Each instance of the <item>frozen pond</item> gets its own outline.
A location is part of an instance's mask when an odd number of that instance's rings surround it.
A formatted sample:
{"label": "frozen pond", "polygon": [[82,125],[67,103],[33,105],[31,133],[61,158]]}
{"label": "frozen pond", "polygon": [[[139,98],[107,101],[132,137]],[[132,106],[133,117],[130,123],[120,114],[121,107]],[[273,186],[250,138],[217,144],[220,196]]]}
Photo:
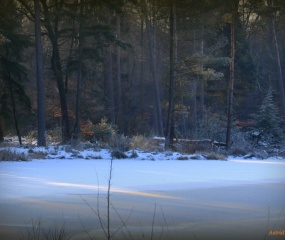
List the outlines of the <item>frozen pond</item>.
{"label": "frozen pond", "polygon": [[[116,239],[284,239],[282,232],[285,228],[285,161],[280,159],[260,160],[251,160],[231,159],[227,161],[201,160],[190,160],[184,161],[159,159],[155,161],[137,159],[113,160],[112,177],[111,182],[110,231]],[[98,210],[103,224],[107,223],[106,196],[107,192],[111,161],[107,159],[90,160],[78,159],[46,159],[27,162],[0,162],[0,239],[20,239],[19,232],[24,233],[41,218],[43,227],[64,225],[66,232],[73,235],[71,239],[105,239],[98,215]]]}

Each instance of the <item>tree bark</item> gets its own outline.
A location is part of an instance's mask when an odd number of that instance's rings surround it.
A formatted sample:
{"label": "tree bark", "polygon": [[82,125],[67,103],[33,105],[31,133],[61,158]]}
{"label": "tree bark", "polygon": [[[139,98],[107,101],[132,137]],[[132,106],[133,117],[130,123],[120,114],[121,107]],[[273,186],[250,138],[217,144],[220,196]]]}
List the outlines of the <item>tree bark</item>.
{"label": "tree bark", "polygon": [[231,27],[231,52],[230,71],[229,90],[228,110],[227,115],[227,123],[226,142],[226,148],[228,149],[230,148],[231,140],[232,119],[233,103],[234,83],[234,78],[235,52],[235,16],[236,12],[234,3],[232,3],[232,8]]}
{"label": "tree bark", "polygon": [[14,121],[16,132],[18,139],[20,145],[22,145],[22,141],[19,127],[18,122],[18,120],[16,112],[16,105],[13,89],[12,84],[12,80],[10,74],[9,75],[9,88],[11,101],[12,107],[12,111],[14,119]]}
{"label": "tree bark", "polygon": [[4,132],[3,121],[1,117],[1,114],[0,117],[0,143],[4,141]]}
{"label": "tree bark", "polygon": [[[49,9],[47,5],[46,0],[41,0],[43,8],[45,19],[44,21],[52,47],[51,66],[56,80],[59,93],[61,112],[62,143],[67,143],[70,141],[71,137],[69,119],[68,109],[66,97],[64,84],[63,77],[61,61],[59,49],[59,43],[58,39],[59,35],[59,18],[58,14],[54,20],[53,27],[50,17]],[[56,6],[58,8],[60,7]]]}
{"label": "tree bark", "polygon": [[163,127],[161,109],[160,99],[160,95],[158,83],[157,72],[155,61],[155,54],[153,40],[153,34],[151,30],[150,22],[148,16],[147,5],[147,1],[145,0],[143,1],[144,15],[146,24],[146,28],[148,41],[150,58],[150,65],[152,76],[154,89],[155,101],[155,107],[157,115],[157,119],[158,135],[163,136]]}
{"label": "tree bark", "polygon": [[193,79],[192,84],[193,99],[192,100],[193,111],[192,118],[193,118],[192,122],[193,126],[192,128],[193,134],[193,138],[196,139],[197,139],[197,134],[198,136],[197,129],[197,88],[198,82],[197,84],[197,79]]}
{"label": "tree bark", "polygon": [[78,52],[79,52],[78,56],[78,60],[79,66],[78,64],[77,81],[77,88],[76,101],[75,120],[73,136],[73,139],[75,142],[76,145],[80,139],[80,135],[81,131],[80,127],[81,111],[81,102],[82,82],[82,78],[83,58],[83,53],[82,55],[84,37],[83,36],[82,25],[83,27],[83,12],[84,0],[80,0],[80,5],[79,34],[79,41]]}
{"label": "tree bark", "polygon": [[272,22],[271,20],[272,26],[273,36],[276,56],[278,72],[278,82],[280,94],[282,110],[282,115],[284,119],[285,117],[285,93],[283,79],[281,62],[280,57],[279,51],[279,47],[276,30],[275,21],[274,17],[272,17]]}
{"label": "tree bark", "polygon": [[144,26],[144,22],[145,21],[141,20],[140,43],[140,113],[143,114],[145,108],[144,107],[145,102],[144,99],[144,81],[145,77],[144,72],[144,57],[143,59],[144,53],[144,32],[143,30]]}
{"label": "tree bark", "polygon": [[176,69],[177,54],[176,33],[176,21],[175,10],[174,1],[170,0],[170,5],[171,3],[170,10],[170,42],[170,75],[169,96],[168,116],[167,121],[167,128],[165,140],[165,149],[169,149],[172,144],[173,146],[173,140],[175,135],[174,130],[174,124],[175,102],[175,92],[176,76],[176,72],[175,67]]}
{"label": "tree bark", "polygon": [[37,119],[38,127],[37,125],[38,133],[38,146],[45,146],[46,144],[45,133],[45,114],[44,93],[43,72],[42,46],[41,39],[41,32],[40,25],[41,27],[40,18],[40,7],[39,0],[35,0],[34,2],[35,12],[35,35],[36,53],[36,57],[37,79]]}
{"label": "tree bark", "polygon": [[[115,116],[115,105],[114,94],[113,77],[113,67],[112,52],[112,48],[113,47],[109,46],[108,51],[108,61],[107,65],[108,71],[108,80],[109,96],[110,100],[109,98],[110,103],[109,104],[109,108],[110,118],[112,123],[115,124],[116,119]],[[111,13],[109,13],[109,17],[108,22],[111,27]]]}
{"label": "tree bark", "polygon": [[[203,75],[202,78],[201,77],[199,85],[200,89],[200,105],[201,105],[200,109],[201,113],[200,112],[201,116],[200,120],[203,122],[204,121],[205,109],[205,90],[204,92],[205,82]],[[202,34],[201,47],[200,51],[201,61],[201,71],[203,71],[204,66],[203,62],[204,52],[204,30],[202,30]]]}
{"label": "tree bark", "polygon": [[[117,71],[118,97],[118,103],[117,101],[118,107],[118,117],[117,122],[120,130],[122,131],[123,129],[123,122],[122,117],[123,113],[122,104],[122,92],[121,73],[121,51],[120,46],[117,46]],[[120,38],[120,17],[119,13],[117,13],[116,18],[116,27],[117,37]]]}

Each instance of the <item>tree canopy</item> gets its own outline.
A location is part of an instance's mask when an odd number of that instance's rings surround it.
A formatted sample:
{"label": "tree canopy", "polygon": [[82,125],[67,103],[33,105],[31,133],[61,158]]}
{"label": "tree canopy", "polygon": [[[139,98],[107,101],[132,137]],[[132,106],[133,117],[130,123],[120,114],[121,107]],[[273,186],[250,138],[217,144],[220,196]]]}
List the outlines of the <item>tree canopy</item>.
{"label": "tree canopy", "polygon": [[[220,120],[211,124],[221,123],[220,128],[225,134],[221,142],[226,140],[226,121],[219,121],[226,118],[232,90],[232,118],[230,122],[234,125],[235,120],[244,121],[252,119],[252,112],[257,114],[269,88],[273,90],[272,101],[281,111],[275,114],[284,119],[285,107],[284,81],[285,49],[284,39],[285,35],[284,1],[269,1],[233,0],[229,1],[163,0],[94,1],[88,0],[40,0],[39,9],[43,64],[44,102],[45,124],[47,129],[61,127],[62,142],[69,143],[74,138],[78,138],[85,127],[91,123],[96,126],[103,119],[117,126],[118,132],[126,135],[145,134],[167,135],[172,139],[176,137],[201,139],[205,137],[205,124],[208,119],[214,120],[218,114]],[[0,138],[13,127],[6,121],[9,115],[13,116],[20,127],[25,121],[19,118],[19,113],[26,113],[30,122],[22,131],[26,133],[35,126],[36,95],[35,46],[32,42],[35,38],[35,14],[34,1],[26,0],[1,0],[0,19]],[[234,80],[232,88],[229,88],[232,56],[234,50]],[[233,26],[235,31],[234,40],[231,39]],[[235,5],[235,13],[231,10]]]}

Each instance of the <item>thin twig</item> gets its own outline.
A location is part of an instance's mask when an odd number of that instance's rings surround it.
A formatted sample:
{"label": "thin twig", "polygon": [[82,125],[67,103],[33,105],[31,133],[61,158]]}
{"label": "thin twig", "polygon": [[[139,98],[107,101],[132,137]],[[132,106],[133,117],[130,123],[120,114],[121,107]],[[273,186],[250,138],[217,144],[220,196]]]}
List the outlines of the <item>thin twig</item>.
{"label": "thin twig", "polygon": [[152,240],[153,238],[154,225],[155,221],[156,209],[156,202],[155,204],[154,211],[153,215],[152,224],[151,239]]}
{"label": "thin twig", "polygon": [[85,226],[82,221],[79,215],[78,216],[79,220],[81,224],[84,229],[84,230],[87,234],[90,240],[92,240],[92,238]]}
{"label": "thin twig", "polygon": [[132,214],[133,210],[133,207],[132,209],[128,216],[126,220],[123,220],[121,216],[117,210],[111,202],[111,205],[113,209],[117,214],[117,215],[120,219],[123,225],[120,226],[112,235],[112,237],[114,237],[116,233],[124,227],[126,228],[128,232],[130,237],[132,237],[132,236],[126,225],[130,218]]}

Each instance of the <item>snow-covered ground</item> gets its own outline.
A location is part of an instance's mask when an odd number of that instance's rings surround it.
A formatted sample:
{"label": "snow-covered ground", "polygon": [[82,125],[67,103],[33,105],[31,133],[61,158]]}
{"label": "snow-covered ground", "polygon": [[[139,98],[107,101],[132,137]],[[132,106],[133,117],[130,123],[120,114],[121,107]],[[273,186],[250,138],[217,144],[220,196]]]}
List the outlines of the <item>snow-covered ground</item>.
{"label": "snow-covered ground", "polygon": [[[153,234],[153,239],[158,239],[161,234],[164,239],[284,239],[285,221],[285,160],[280,158],[273,158],[264,160],[235,158],[231,157],[226,160],[206,160],[201,156],[188,156],[177,153],[149,153],[137,150],[138,158],[116,159],[112,160],[111,195],[111,233],[115,232],[122,226],[121,230],[116,233],[114,239],[151,239]],[[74,233],[73,239],[103,239],[104,234],[96,213],[100,209],[102,221],[107,223],[106,198],[111,162],[110,152],[106,150],[94,151],[90,150],[66,152],[62,149],[55,150],[51,148],[48,152],[48,158],[22,162],[0,162],[0,239],[17,239],[19,229],[25,232],[25,228],[31,226],[31,222],[41,219],[47,225],[53,223],[60,224],[65,223],[66,232]],[[123,226],[122,220],[129,218],[127,225]],[[47,151],[46,149],[36,148],[32,151]],[[274,235],[268,233],[279,230],[279,234]],[[14,151],[29,151],[23,148]],[[189,160],[176,160],[182,157]],[[131,157],[131,151],[126,154]]]}

